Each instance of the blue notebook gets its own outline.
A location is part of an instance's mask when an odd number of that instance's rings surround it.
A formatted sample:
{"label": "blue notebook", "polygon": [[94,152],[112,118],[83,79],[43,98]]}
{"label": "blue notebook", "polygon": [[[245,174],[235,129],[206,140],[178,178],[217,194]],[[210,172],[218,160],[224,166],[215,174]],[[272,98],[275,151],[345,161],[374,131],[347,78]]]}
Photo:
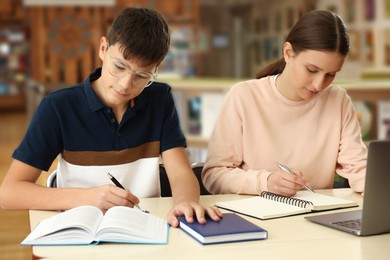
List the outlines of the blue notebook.
{"label": "blue notebook", "polygon": [[189,223],[186,221],[184,216],[179,217],[180,224],[180,228],[195,239],[202,244],[209,244],[233,242],[245,241],[254,240],[260,240],[267,239],[269,233],[264,229],[258,226],[238,215],[233,213],[224,213],[221,221],[216,222],[207,217],[207,224],[199,224],[195,219],[195,223]]}

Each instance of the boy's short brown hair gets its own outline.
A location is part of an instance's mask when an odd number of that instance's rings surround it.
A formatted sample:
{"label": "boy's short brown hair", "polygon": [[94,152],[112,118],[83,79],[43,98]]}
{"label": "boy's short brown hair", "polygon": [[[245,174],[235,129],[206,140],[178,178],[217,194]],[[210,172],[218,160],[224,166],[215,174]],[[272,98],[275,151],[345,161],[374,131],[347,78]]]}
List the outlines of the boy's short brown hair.
{"label": "boy's short brown hair", "polygon": [[160,64],[168,52],[170,44],[170,33],[168,25],[163,16],[157,12],[153,10],[145,8],[126,8],[115,18],[108,32],[107,38],[109,46],[119,43],[121,48],[123,49],[123,55],[124,59],[139,59],[145,67],[155,63]]}

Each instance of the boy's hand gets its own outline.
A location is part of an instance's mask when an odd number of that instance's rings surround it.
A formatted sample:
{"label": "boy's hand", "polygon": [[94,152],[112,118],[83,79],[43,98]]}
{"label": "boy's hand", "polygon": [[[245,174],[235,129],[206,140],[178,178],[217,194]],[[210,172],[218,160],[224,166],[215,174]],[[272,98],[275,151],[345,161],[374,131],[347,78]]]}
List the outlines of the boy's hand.
{"label": "boy's hand", "polygon": [[194,222],[194,217],[196,217],[198,222],[202,224],[206,223],[205,215],[207,214],[212,220],[217,221],[221,220],[222,214],[218,208],[214,206],[204,206],[197,202],[183,202],[174,206],[169,212],[167,218],[168,222],[171,226],[175,228],[179,226],[179,222],[177,218],[179,216],[185,216],[187,222],[192,223]]}
{"label": "boy's hand", "polygon": [[87,204],[92,205],[99,207],[102,211],[106,211],[110,208],[116,206],[123,206],[132,207],[140,202],[138,197],[128,191],[113,185],[106,185],[103,186],[87,189],[88,194],[87,194],[86,198],[90,198]]}

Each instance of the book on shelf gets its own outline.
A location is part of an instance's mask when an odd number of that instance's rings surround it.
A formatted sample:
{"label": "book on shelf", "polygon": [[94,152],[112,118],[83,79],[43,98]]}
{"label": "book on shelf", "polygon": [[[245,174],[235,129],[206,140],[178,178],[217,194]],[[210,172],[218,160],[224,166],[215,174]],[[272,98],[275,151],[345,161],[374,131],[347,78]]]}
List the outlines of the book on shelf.
{"label": "book on shelf", "polygon": [[104,214],[99,208],[92,206],[80,206],[55,215],[40,222],[21,243],[21,245],[32,245],[36,246],[41,245],[91,245],[103,242],[120,243],[155,244],[167,244],[168,240],[169,226],[165,220],[151,214],[145,213],[137,209],[121,206],[116,206],[111,208]]}
{"label": "book on shelf", "polygon": [[206,160],[208,148],[195,147],[188,147],[186,148],[188,157],[191,164],[194,163],[205,162]]}
{"label": "book on shelf", "polygon": [[201,136],[206,138],[210,138],[221,109],[224,101],[225,95],[224,93],[216,92],[205,92],[201,94],[201,112],[200,116],[201,120]]}
{"label": "book on shelf", "polygon": [[263,192],[258,196],[254,196],[247,198],[221,202],[217,202],[215,206],[228,210],[260,219],[269,219],[307,213],[314,211],[322,211],[341,208],[345,208],[358,206],[357,202],[335,197],[307,191],[299,191],[295,196],[291,197],[284,196],[268,192]]}
{"label": "book on shelf", "polygon": [[185,100],[184,93],[181,91],[172,91],[173,98],[174,100],[175,106],[179,119],[181,129],[185,129],[184,128],[183,122],[185,122],[183,109],[185,105]]}
{"label": "book on shelf", "polygon": [[210,244],[234,242],[257,240],[263,240],[268,238],[268,231],[258,226],[238,215],[233,213],[225,213],[220,221],[214,221],[207,217],[207,224],[199,224],[196,220],[192,223],[188,223],[183,215],[179,217],[180,224],[180,228],[200,243],[203,244]]}
{"label": "book on shelf", "polygon": [[377,111],[378,115],[377,118],[378,138],[380,140],[390,139],[390,101],[378,101],[377,106]]}
{"label": "book on shelf", "polygon": [[352,102],[354,107],[355,108],[362,134],[362,138],[364,141],[368,141],[372,140],[373,135],[372,126],[373,121],[372,114],[372,103],[368,101],[356,100]]}
{"label": "book on shelf", "polygon": [[225,94],[223,93],[212,91],[206,91],[198,95],[189,97],[187,101],[188,115],[187,114],[188,122],[188,133],[206,138],[210,138],[219,114],[222,107],[225,96]]}
{"label": "book on shelf", "polygon": [[198,96],[193,96],[189,98],[188,98],[187,102],[188,112],[187,119],[188,117],[188,126],[187,130],[189,134],[198,135],[202,134],[201,133],[202,122],[201,121],[201,106],[202,106],[201,102],[201,98]]}
{"label": "book on shelf", "polygon": [[9,84],[7,83],[0,82],[0,96],[3,95],[8,95],[10,91]]}

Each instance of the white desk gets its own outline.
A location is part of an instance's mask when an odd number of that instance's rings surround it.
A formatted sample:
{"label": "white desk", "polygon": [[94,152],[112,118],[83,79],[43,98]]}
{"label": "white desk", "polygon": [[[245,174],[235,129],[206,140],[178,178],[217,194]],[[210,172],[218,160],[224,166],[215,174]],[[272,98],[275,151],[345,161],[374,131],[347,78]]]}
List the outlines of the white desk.
{"label": "white desk", "polygon": [[[359,237],[312,223],[304,219],[307,215],[302,215],[262,221],[251,217],[244,217],[256,224],[268,230],[270,236],[267,240],[210,245],[203,246],[179,229],[170,228],[169,241],[167,245],[102,244],[95,246],[33,246],[33,256],[50,259],[176,259],[185,260],[194,259],[198,260],[205,259],[235,259],[239,260],[260,259],[311,259],[316,260],[327,259],[367,259],[371,260],[390,259],[390,234],[365,237]],[[141,207],[150,210],[152,214],[165,218],[172,202],[172,198],[150,198],[141,200]],[[360,206],[363,198],[349,189],[320,190],[317,192],[358,201]],[[40,220],[58,213],[47,211],[38,211],[30,210],[30,224],[32,229]],[[236,199],[240,195],[215,195],[211,196],[202,196],[201,202],[212,205],[217,201]],[[356,210],[356,208],[342,210]]]}

